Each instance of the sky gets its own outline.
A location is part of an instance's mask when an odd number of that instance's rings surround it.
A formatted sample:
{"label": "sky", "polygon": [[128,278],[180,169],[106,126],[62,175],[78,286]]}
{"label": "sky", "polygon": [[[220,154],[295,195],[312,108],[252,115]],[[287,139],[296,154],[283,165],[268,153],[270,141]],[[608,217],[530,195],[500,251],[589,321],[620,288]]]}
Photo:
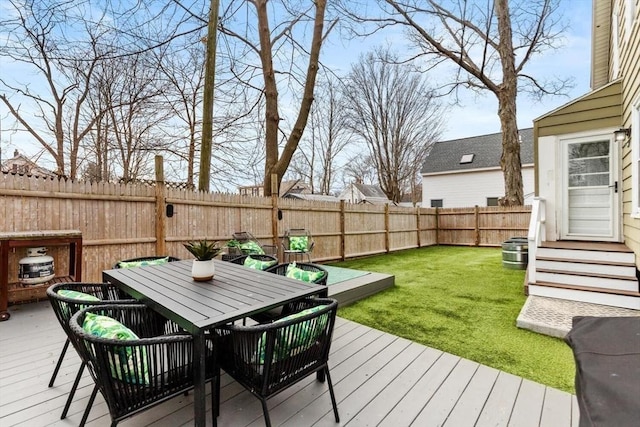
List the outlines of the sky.
{"label": "sky", "polygon": [[[575,86],[564,96],[547,97],[539,101],[530,99],[524,94],[518,96],[517,114],[519,128],[533,127],[533,120],[588,92],[590,88],[591,35],[592,17],[592,0],[561,0],[560,6],[568,27],[564,37],[563,47],[556,51],[552,51],[532,60],[525,69],[528,73],[541,78],[556,76],[561,77],[573,77]],[[460,91],[461,105],[449,105],[445,129],[442,135],[442,141],[500,132],[500,124],[497,114],[498,106],[496,96],[486,90],[482,97],[470,91]],[[353,61],[364,51],[389,40],[388,36],[363,40],[357,40],[348,44],[338,43],[323,47],[323,60],[333,67],[348,70],[349,65],[345,60]],[[394,47],[403,36],[397,32],[389,42]],[[441,73],[450,72],[443,69]]]}
{"label": "sky", "polygon": [[[590,79],[591,31],[591,0],[562,0],[561,4],[564,9],[564,17],[568,25],[568,29],[564,36],[564,48],[544,55],[531,62],[529,72],[539,77],[570,76],[574,78],[574,86],[565,96],[547,97],[540,101],[533,100],[524,95],[518,96],[518,127],[523,128],[532,127],[534,119],[588,92]],[[499,132],[500,125],[497,113],[497,101],[494,95],[487,91],[482,97],[469,91],[461,91],[460,105],[450,105],[448,110],[441,140],[447,140]],[[358,56],[374,46],[383,43],[388,35],[361,40],[331,42],[323,46],[322,57],[323,62],[346,73],[353,61],[357,60]],[[0,145],[3,160],[12,156],[16,148],[32,158],[43,151],[39,145],[27,142],[20,135],[6,131],[12,121],[6,118],[7,109],[0,102],[0,116],[2,121],[0,131]],[[42,159],[46,163],[46,153]],[[402,37],[398,33],[395,38]]]}

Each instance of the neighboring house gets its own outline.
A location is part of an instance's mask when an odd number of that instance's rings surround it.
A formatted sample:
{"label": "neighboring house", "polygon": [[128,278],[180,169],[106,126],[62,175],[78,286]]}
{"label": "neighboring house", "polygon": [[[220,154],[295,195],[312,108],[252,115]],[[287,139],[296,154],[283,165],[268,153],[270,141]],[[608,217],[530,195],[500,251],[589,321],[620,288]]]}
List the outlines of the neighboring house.
{"label": "neighboring house", "polygon": [[15,149],[13,157],[1,163],[1,168],[2,172],[43,177],[50,177],[52,178],[57,176],[55,173],[39,166],[34,162],[25,156],[21,154]]}
{"label": "neighboring house", "polygon": [[534,120],[534,140],[536,156],[535,190],[537,198],[533,205],[529,247],[529,294],[631,308],[640,309],[640,295],[636,278],[640,255],[640,4],[635,0],[593,0],[591,87],[590,92]]}
{"label": "neighboring house", "polygon": [[356,182],[351,184],[338,195],[338,200],[344,200],[348,203],[352,203],[356,204],[360,203],[379,204],[393,204],[393,203],[378,186],[368,185]]}
{"label": "neighboring house", "polygon": [[[499,198],[504,196],[504,179],[500,164],[502,149],[502,137],[500,133],[436,142],[432,147],[422,169],[422,207],[443,207],[447,208],[481,206],[497,206]],[[530,204],[534,193],[533,136],[533,128],[519,130],[521,146],[521,167],[525,200],[525,204]]]}
{"label": "neighboring house", "polygon": [[405,194],[402,198],[398,206],[405,207],[421,207],[422,203],[421,199],[422,195],[421,184],[415,191],[417,197],[416,197],[415,201],[412,194]]}
{"label": "neighboring house", "polygon": [[239,194],[244,196],[248,196],[261,197],[264,195],[264,186],[261,184],[256,184],[258,185],[244,186],[239,187]]}
{"label": "neighboring house", "polygon": [[310,185],[300,179],[296,180],[283,181],[280,186],[279,197],[286,197],[290,195],[301,194],[311,194],[312,192]]}
{"label": "neighboring house", "polygon": [[340,202],[340,199],[334,196],[328,195],[317,194],[299,193],[290,193],[285,196],[287,198],[293,198],[303,200],[308,200],[324,202]]}
{"label": "neighboring house", "polygon": [[[311,189],[309,185],[300,179],[296,180],[283,181],[280,185],[279,197],[286,197],[291,194],[311,194]],[[240,195],[262,197],[264,194],[264,189],[262,184],[257,185],[239,187],[239,191]]]}

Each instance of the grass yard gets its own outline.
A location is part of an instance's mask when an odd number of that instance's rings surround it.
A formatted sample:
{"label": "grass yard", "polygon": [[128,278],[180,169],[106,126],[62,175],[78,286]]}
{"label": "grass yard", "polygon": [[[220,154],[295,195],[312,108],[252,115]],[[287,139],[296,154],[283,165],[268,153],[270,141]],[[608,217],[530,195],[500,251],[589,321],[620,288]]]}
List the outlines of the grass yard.
{"label": "grass yard", "polygon": [[437,246],[398,252],[332,264],[341,267],[391,274],[395,275],[397,286],[339,310],[340,316],[423,344],[574,394],[574,379],[575,367],[571,350],[562,340],[517,328],[516,319],[526,299],[523,293],[524,271],[503,269],[501,248],[480,248]]}

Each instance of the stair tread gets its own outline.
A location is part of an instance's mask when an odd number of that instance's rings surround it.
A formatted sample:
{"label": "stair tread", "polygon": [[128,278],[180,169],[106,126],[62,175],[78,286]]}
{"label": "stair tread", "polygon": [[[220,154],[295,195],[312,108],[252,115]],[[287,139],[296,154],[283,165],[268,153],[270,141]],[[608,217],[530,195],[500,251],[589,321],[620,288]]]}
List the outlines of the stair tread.
{"label": "stair tread", "polygon": [[626,267],[635,267],[635,264],[631,262],[619,262],[613,263],[608,261],[600,260],[585,260],[568,258],[564,258],[541,256],[536,256],[536,260],[562,262],[574,263],[579,264],[587,264],[606,265]]}
{"label": "stair tread", "polygon": [[633,251],[623,243],[598,242],[580,241],[542,241],[539,247],[543,248],[560,249],[580,250],[585,251],[619,252],[624,253],[633,253]]}
{"label": "stair tread", "polygon": [[630,276],[624,276],[620,275],[608,274],[585,272],[580,272],[564,270],[549,269],[543,268],[536,268],[537,273],[538,272],[554,274],[571,275],[585,277],[590,277],[610,279],[629,281],[637,281],[636,275]]}
{"label": "stair tread", "polygon": [[602,293],[636,297],[640,297],[640,292],[636,291],[613,290],[613,289],[593,287],[589,287],[574,285],[569,285],[550,282],[543,282],[539,281],[535,283],[528,283],[528,286],[534,286],[551,287],[574,290],[590,292]]}

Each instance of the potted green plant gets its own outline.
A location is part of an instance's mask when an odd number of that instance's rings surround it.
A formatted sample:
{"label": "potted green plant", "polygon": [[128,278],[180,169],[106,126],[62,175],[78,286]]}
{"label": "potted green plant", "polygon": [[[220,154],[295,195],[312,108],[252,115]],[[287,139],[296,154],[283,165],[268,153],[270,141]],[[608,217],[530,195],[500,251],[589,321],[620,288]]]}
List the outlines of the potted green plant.
{"label": "potted green plant", "polygon": [[182,244],[196,258],[193,262],[192,269],[192,276],[195,281],[207,281],[212,279],[215,273],[215,267],[213,259],[221,250],[217,242],[213,241],[211,242],[206,240],[200,240],[192,241]]}

